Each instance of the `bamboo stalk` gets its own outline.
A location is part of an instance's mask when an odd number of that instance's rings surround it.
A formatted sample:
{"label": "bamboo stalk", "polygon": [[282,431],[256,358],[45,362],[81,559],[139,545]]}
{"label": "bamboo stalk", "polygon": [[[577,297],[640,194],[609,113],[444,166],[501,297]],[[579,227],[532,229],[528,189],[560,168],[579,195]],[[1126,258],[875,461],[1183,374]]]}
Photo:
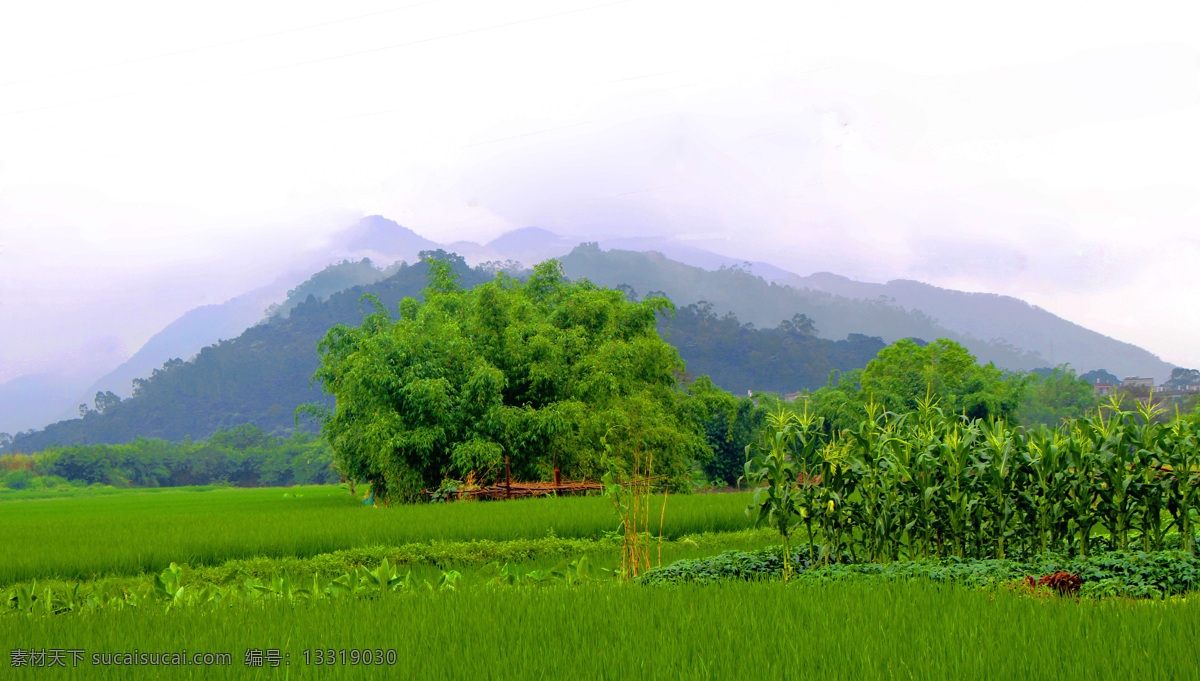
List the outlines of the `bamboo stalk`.
{"label": "bamboo stalk", "polygon": [[662,546],[663,526],[665,519],[665,510],[668,494],[669,496],[669,488],[664,491],[664,496],[660,518],[660,530],[658,548],[658,566],[662,567],[662,554],[661,556]]}

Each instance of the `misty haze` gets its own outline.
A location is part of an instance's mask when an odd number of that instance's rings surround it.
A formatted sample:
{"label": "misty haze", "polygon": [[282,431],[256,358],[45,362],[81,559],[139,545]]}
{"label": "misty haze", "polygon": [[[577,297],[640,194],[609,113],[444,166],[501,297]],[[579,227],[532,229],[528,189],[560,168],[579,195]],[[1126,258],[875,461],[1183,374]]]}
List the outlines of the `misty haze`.
{"label": "misty haze", "polygon": [[[1020,3],[981,9],[954,3],[686,3],[664,0],[485,3],[471,0],[215,3],[186,7],[123,0],[32,4],[0,11],[0,526],[0,635],[17,678],[61,662],[81,676],[247,678],[279,665],[306,679],[333,665],[339,677],[492,677],[723,678],[793,676],[811,668],[833,678],[1041,677],[1183,678],[1194,634],[1200,487],[1200,165],[1200,11],[1188,3]],[[1070,656],[1026,656],[1028,640],[1052,640]],[[1160,640],[1148,645],[1129,632],[1151,626]]]}

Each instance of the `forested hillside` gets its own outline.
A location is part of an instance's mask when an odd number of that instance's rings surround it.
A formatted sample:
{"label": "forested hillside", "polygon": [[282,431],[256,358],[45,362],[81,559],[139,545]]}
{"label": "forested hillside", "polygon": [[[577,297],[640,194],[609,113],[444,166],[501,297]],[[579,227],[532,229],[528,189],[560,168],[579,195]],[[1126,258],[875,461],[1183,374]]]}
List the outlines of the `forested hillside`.
{"label": "forested hillside", "polygon": [[1067,362],[1081,372],[1107,366],[1122,376],[1148,376],[1162,382],[1170,373],[1173,366],[1144,349],[1109,337],[1076,324],[1017,298],[991,293],[974,293],[947,289],[912,280],[896,280],[883,284],[859,282],[831,273],[818,273],[805,277],[791,275],[778,281],[797,288],[808,288],[850,298],[865,300],[887,299],[908,309],[918,309],[951,330],[985,339],[1001,338],[1018,347],[1045,356],[1050,367]]}
{"label": "forested hillside", "polygon": [[1050,364],[1046,359],[1002,342],[987,342],[949,330],[918,310],[908,310],[884,299],[858,300],[808,289],[798,289],[768,281],[736,267],[710,271],[673,261],[657,253],[613,250],[603,251],[596,244],[583,244],[563,258],[564,270],[569,278],[585,277],[596,283],[611,287],[627,285],[642,295],[655,290],[664,292],[679,306],[706,300],[718,316],[732,311],[741,321],[762,328],[772,328],[799,311],[815,322],[817,336],[838,340],[852,334],[878,336],[890,343],[902,338],[951,339],[968,348],[982,363],[993,362],[1002,369],[1025,370]]}
{"label": "forested hillside", "polygon": [[300,269],[281,276],[275,283],[222,303],[194,308],[153,336],[134,356],[99,379],[52,375],[24,376],[0,387],[0,431],[14,432],[60,419],[73,418],[81,402],[90,404],[97,392],[128,396],[131,379],[146,376],[170,358],[189,359],[207,344],[234,336],[267,316],[285,316],[311,294],[319,301],[348,287],[372,285],[396,272],[371,264],[405,259],[412,263],[422,250],[440,249],[466,255],[471,262],[482,262],[485,270],[517,273],[521,267],[559,253],[568,277],[584,277],[605,286],[627,285],[639,292],[663,291],[680,307],[706,300],[717,317],[732,312],[743,323],[770,330],[799,311],[814,321],[817,337],[837,341],[854,334],[879,337],[888,343],[906,337],[953,339],[982,360],[1013,371],[1068,363],[1080,373],[1104,366],[1123,376],[1150,376],[1161,382],[1172,367],[1144,349],[1106,337],[1013,297],[943,289],[918,282],[898,280],[883,284],[861,282],[822,272],[803,277],[766,263],[745,263],[665,237],[636,237],[605,240],[606,252],[594,243],[570,249],[577,240],[532,227],[514,230],[484,245],[464,242],[441,246],[384,217],[372,216],[357,222],[311,258],[312,263],[340,259],[298,285]]}
{"label": "forested hillside", "polygon": [[[55,444],[107,444],[128,442],[139,436],[173,440],[203,438],[220,429],[248,423],[273,433],[286,433],[296,428],[294,411],[298,404],[323,400],[320,391],[309,384],[317,365],[316,343],[335,324],[358,324],[371,309],[370,302],[358,300],[364,293],[374,294],[387,309],[394,310],[402,297],[417,296],[426,284],[426,263],[401,267],[393,276],[371,285],[354,287],[319,302],[314,295],[293,308],[288,316],[273,316],[269,322],[249,328],[240,337],[204,348],[191,362],[173,358],[149,377],[137,380],[134,396],[82,418],[52,424],[41,431],[16,435],[13,451],[36,451]],[[492,277],[487,272],[469,269],[460,259],[455,266],[465,285],[472,286]]]}
{"label": "forested hillside", "polygon": [[[296,406],[325,399],[310,382],[318,363],[316,344],[336,324],[358,325],[372,305],[359,297],[373,293],[384,308],[392,312],[406,295],[417,297],[426,284],[427,263],[399,267],[392,276],[367,286],[357,286],[319,301],[314,294],[292,308],[289,315],[273,315],[268,322],[252,327],[237,338],[204,348],[193,360],[173,359],[136,384],[135,397],[106,405],[82,418],[54,423],[43,430],[18,435],[11,446],[14,451],[37,451],[53,445],[124,443],[140,436],[173,440],[205,438],[217,430],[247,423],[279,435],[312,425],[294,420]],[[832,370],[844,371],[863,367],[884,345],[880,339],[855,334],[839,342],[816,337],[808,326],[790,321],[801,310],[795,309],[785,315],[789,322],[770,329],[757,329],[728,314],[719,318],[708,305],[683,305],[674,316],[660,319],[658,329],[679,351],[691,376],[709,375],[718,386],[744,395],[747,389],[788,392],[822,386]],[[464,287],[471,287],[493,278],[495,267],[468,268],[461,258],[434,251],[438,257],[451,257]],[[708,275],[719,281],[731,274],[719,272]]]}
{"label": "forested hillside", "polygon": [[807,323],[808,319],[800,314],[772,329],[757,329],[742,323],[731,313],[718,317],[709,303],[702,301],[676,309],[674,317],[662,320],[659,329],[668,342],[677,348],[690,376],[708,375],[715,384],[738,395],[745,395],[748,390],[787,393],[818,388],[825,384],[833,371],[841,372],[864,367],[886,345],[880,338],[850,333],[846,339],[837,341],[817,337]]}
{"label": "forested hillside", "polygon": [[321,302],[332,295],[352,288],[371,285],[397,273],[403,266],[403,262],[398,262],[385,268],[377,268],[368,257],[358,261],[344,260],[326,267],[295,288],[288,291],[286,298],[283,302],[270,305],[265,312],[267,317],[286,316],[296,307],[308,300],[310,296]]}
{"label": "forested hillside", "polygon": [[161,366],[165,359],[173,357],[189,358],[205,346],[223,339],[235,338],[248,328],[262,319],[264,310],[286,290],[286,284],[277,282],[219,304],[205,305],[192,309],[169,324],[153,336],[129,359],[96,381],[86,389],[73,396],[75,400],[60,418],[73,415],[80,401],[90,405],[96,392],[111,391],[123,397],[130,396],[132,379],[146,376],[154,369]]}

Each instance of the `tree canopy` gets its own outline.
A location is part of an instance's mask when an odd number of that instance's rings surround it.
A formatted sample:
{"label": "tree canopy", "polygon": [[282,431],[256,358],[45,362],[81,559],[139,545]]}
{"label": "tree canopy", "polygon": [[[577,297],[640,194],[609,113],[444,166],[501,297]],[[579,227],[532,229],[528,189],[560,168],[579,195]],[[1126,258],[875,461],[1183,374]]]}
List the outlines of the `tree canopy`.
{"label": "tree canopy", "polygon": [[813,395],[815,404],[830,426],[835,427],[856,423],[867,403],[873,403],[886,410],[898,413],[917,411],[919,402],[927,398],[935,400],[941,409],[975,419],[1001,418],[1007,420],[1014,418],[1025,383],[1023,376],[1005,373],[992,364],[980,365],[966,349],[951,340],[941,339],[924,345],[913,339],[903,339],[883,349],[864,369],[848,372]]}
{"label": "tree canopy", "polygon": [[631,303],[621,291],[599,288],[585,280],[567,282],[557,261],[542,262],[523,283],[500,272],[493,281],[465,290],[448,262],[430,258],[429,282],[421,302],[409,297],[400,302],[396,319],[381,304],[357,327],[335,325],[318,345],[321,363],[313,378],[336,400],[334,408],[312,407],[344,473],[372,483],[378,497],[410,500],[448,476],[474,475],[485,482],[503,473],[504,457],[509,457],[515,479],[548,479],[557,465],[568,476],[598,479],[609,464],[627,468],[635,454],[654,457],[654,470],[680,487],[693,460],[706,458],[707,447],[692,423],[681,413],[676,382],[683,369],[677,352],[654,331],[658,312],[672,306],[664,297]]}
{"label": "tree canopy", "polygon": [[1163,384],[1165,388],[1177,390],[1185,389],[1191,386],[1200,385],[1200,370],[1175,367],[1172,371],[1169,379]]}
{"label": "tree canopy", "polygon": [[753,442],[766,421],[767,409],[756,405],[755,401],[748,397],[738,397],[717,387],[708,376],[702,376],[687,387],[683,407],[685,412],[701,432],[713,456],[704,464],[703,470],[708,480],[714,483],[735,486],[743,473],[746,460],[746,447]]}
{"label": "tree canopy", "polygon": [[1089,385],[1102,384],[1111,385],[1115,386],[1120,384],[1120,378],[1104,369],[1096,369],[1081,375],[1080,378],[1089,383]]}
{"label": "tree canopy", "polygon": [[1098,399],[1091,383],[1078,376],[1068,365],[1061,365],[1051,370],[1030,372],[1028,382],[1022,395],[1017,414],[1020,424],[1031,429],[1043,424],[1050,427],[1057,427],[1063,420],[1083,417],[1087,411],[1094,409],[1098,404]]}
{"label": "tree canopy", "polygon": [[742,396],[748,391],[788,393],[819,388],[833,370],[844,371],[864,367],[885,345],[882,339],[851,333],[845,340],[833,341],[816,336],[812,320],[799,312],[775,327],[759,329],[743,323],[731,312],[718,317],[706,300],[678,308],[671,317],[660,319],[659,328],[661,334],[678,349],[692,375],[710,375],[713,384]]}

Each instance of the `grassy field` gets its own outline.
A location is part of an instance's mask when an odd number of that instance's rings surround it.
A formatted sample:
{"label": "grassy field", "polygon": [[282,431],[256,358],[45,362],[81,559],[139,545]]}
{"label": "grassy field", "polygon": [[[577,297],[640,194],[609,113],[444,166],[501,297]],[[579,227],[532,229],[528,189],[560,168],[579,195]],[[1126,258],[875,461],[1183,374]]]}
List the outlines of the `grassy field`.
{"label": "grassy field", "polygon": [[[0,525],[6,545],[0,553],[0,587],[38,577],[40,590],[70,591],[80,579],[79,599],[116,587],[143,590],[168,562],[185,563],[189,593],[242,571],[261,577],[286,572],[295,576],[358,564],[373,567],[386,556],[420,581],[436,583],[443,570],[463,568],[456,591],[390,593],[380,598],[204,603],[166,609],[161,601],[57,615],[5,613],[0,619],[0,677],[83,679],[502,678],[873,679],[1186,679],[1195,677],[1194,643],[1200,635],[1200,599],[1145,600],[1036,597],[998,587],[984,589],[912,579],[890,580],[724,582],[706,585],[648,586],[617,582],[602,570],[619,564],[619,540],[604,537],[617,523],[607,499],[592,497],[369,508],[336,487],[274,489],[192,488],[0,502]],[[768,529],[752,531],[744,513],[750,494],[670,496],[664,530],[663,563],[776,544],[779,536]],[[223,653],[231,657],[227,667],[98,666],[91,655],[135,652]],[[525,579],[517,586],[501,586],[494,574],[507,561],[523,575],[581,555],[591,560],[591,578],[574,585]],[[13,667],[11,650],[83,650],[79,665],[54,669]],[[385,669],[353,663],[316,665],[315,650],[364,650],[395,651],[395,663]],[[246,650],[280,650],[281,668],[246,666]]]}
{"label": "grassy field", "polygon": [[[515,501],[381,507],[369,508],[336,486],[256,489],[204,488],[185,490],[129,491],[113,495],[0,502],[0,525],[4,530],[4,551],[0,553],[0,585],[36,578],[84,578],[160,570],[171,562],[211,566],[234,558],[289,556],[303,557],[343,549],[376,545],[398,546],[406,543],[542,538],[552,531],[558,537],[597,538],[616,527],[616,517],[609,501],[600,497],[546,498]],[[663,533],[667,539],[698,533],[743,530],[750,526],[744,510],[753,495],[745,494],[682,495],[669,497]],[[657,511],[660,501],[651,501]]]}
{"label": "grassy field", "polygon": [[[720,679],[1051,679],[1187,679],[1196,674],[1194,644],[1200,634],[1200,604],[1196,600],[1174,603],[1086,602],[1063,599],[1042,600],[917,582],[789,586],[777,582],[677,588],[613,587],[471,590],[438,594],[308,604],[222,607],[216,610],[124,611],[99,615],[43,618],[0,618],[0,638],[11,648],[61,648],[87,651],[81,666],[53,671],[6,669],[6,678],[201,678],[228,679],[383,678],[380,668],[349,665],[318,666],[305,662],[305,649],[395,649],[397,663],[386,670],[386,678],[458,679],[655,678]],[[134,651],[230,653],[231,666],[200,668],[95,667],[91,654]],[[278,649],[288,663],[277,669],[246,667],[245,656],[249,649]]]}
{"label": "grassy field", "polygon": [[[39,488],[15,490],[5,487],[0,487],[0,503],[18,500],[34,500],[54,498],[80,498],[132,493],[132,490],[97,484],[88,486],[75,486],[65,485],[52,488]],[[138,492],[163,492],[177,490],[186,490],[197,491],[216,488],[211,486],[198,486],[195,487],[159,488],[153,489],[139,489]]]}

